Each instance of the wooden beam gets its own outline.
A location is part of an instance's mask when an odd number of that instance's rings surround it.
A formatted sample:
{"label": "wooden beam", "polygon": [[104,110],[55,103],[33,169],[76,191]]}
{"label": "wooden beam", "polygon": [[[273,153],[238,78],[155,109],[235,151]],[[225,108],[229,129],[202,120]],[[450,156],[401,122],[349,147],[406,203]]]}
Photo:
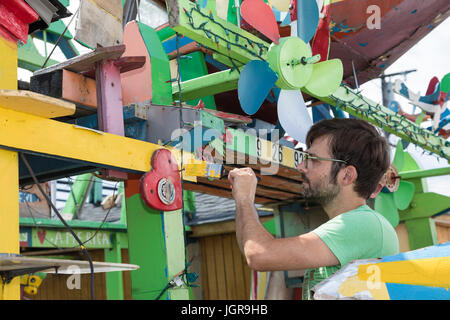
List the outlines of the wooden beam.
{"label": "wooden beam", "polygon": [[[159,145],[86,128],[43,118],[33,115],[7,109],[0,109],[0,144],[1,148],[40,154],[46,156],[81,161],[101,167],[142,173],[150,171],[150,160],[153,152],[161,148]],[[184,151],[185,163],[189,163],[189,159],[194,155]],[[175,157],[179,160],[179,150],[171,149]]]}
{"label": "wooden beam", "polygon": [[[204,97],[202,96],[212,95],[236,89],[239,77],[239,73],[238,70],[225,70],[190,80],[181,82],[181,97],[182,101],[186,101]],[[179,96],[179,90],[178,85],[175,81],[172,85],[172,96],[174,100],[178,100]]]}
{"label": "wooden beam", "polygon": [[14,90],[0,90],[0,107],[22,112],[46,118],[54,118],[72,115],[75,113],[76,108],[74,104],[63,100],[57,99],[40,94],[28,91]]}
{"label": "wooden beam", "polygon": [[[192,237],[204,237],[217,235],[230,233],[234,233],[236,230],[236,225],[234,220],[229,221],[225,221],[221,222],[210,223],[199,225],[191,226],[192,233],[189,235]],[[262,224],[274,218],[273,216],[266,216],[258,218]]]}
{"label": "wooden beam", "polygon": [[[0,149],[0,169],[2,173],[0,176],[0,186],[2,190],[0,194],[0,254],[20,254],[19,242],[19,204],[18,200],[19,196],[18,175],[18,156],[17,152]],[[20,296],[20,278],[16,277],[9,283],[5,285],[0,278],[0,300],[19,300]]]}
{"label": "wooden beam", "polygon": [[73,72],[80,73],[92,71],[95,67],[95,63],[108,59],[117,59],[121,57],[125,50],[125,45],[116,45],[118,46],[104,47],[100,47],[89,53],[74,57],[56,65],[41,69],[33,73],[33,75],[39,75],[59,70],[65,69]]}
{"label": "wooden beam", "polygon": [[239,61],[244,64],[251,60],[260,59],[265,59],[270,44],[267,43],[256,36],[239,28],[233,24],[202,8],[199,4],[191,2],[188,0],[166,0],[169,18],[169,23],[172,29],[209,48],[213,48],[215,51]]}

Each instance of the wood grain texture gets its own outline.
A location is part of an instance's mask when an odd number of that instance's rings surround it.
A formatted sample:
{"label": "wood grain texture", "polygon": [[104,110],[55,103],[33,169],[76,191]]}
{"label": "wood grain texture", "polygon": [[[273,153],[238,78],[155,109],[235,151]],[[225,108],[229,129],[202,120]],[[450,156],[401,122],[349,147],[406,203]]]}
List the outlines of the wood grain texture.
{"label": "wood grain texture", "polygon": [[221,299],[224,300],[248,300],[250,292],[250,279],[251,271],[248,266],[238,247],[234,232],[226,234],[204,237],[200,239],[200,243],[202,255],[202,269],[201,274],[202,278],[203,300],[209,300]]}
{"label": "wood grain texture", "polygon": [[28,91],[16,90],[0,90],[0,107],[13,110],[27,113],[46,118],[54,118],[72,115],[75,113],[76,108],[74,104],[66,101],[46,96],[41,94]]}

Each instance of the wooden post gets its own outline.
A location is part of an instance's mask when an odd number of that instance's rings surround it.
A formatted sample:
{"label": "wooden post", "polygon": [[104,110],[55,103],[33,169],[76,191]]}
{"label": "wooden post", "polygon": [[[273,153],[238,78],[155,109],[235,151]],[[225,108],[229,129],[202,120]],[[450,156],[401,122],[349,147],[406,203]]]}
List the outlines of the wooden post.
{"label": "wooden post", "polygon": [[[19,197],[18,174],[18,156],[17,152],[0,149],[0,169],[2,173],[0,176],[0,184],[2,191],[0,194],[0,254],[20,254],[19,239]],[[20,277],[16,277],[11,282],[4,284],[0,278],[0,300],[16,300],[20,299]]]}
{"label": "wooden post", "polygon": [[[154,300],[161,294],[168,283],[172,280],[174,276],[184,269],[185,263],[185,250],[181,210],[169,212],[160,212],[146,207],[139,193],[139,179],[135,177],[125,182],[125,189],[127,212],[128,246],[130,263],[140,265],[139,269],[131,272],[131,283],[133,299],[146,300]],[[160,296],[159,300],[185,300],[189,299],[188,288],[184,287],[168,289]]]}
{"label": "wooden post", "polygon": [[[0,187],[2,191],[0,194],[0,254],[20,254],[19,239],[19,197],[18,174],[18,156],[17,152],[0,149],[0,169],[2,173],[0,176]],[[17,44],[13,41],[3,38],[0,33],[0,51],[2,54],[0,61],[0,89],[17,89]],[[0,278],[0,300],[20,300],[20,278],[16,277],[11,282],[4,284]]]}
{"label": "wooden post", "polygon": [[[106,132],[124,136],[124,123],[123,116],[122,93],[121,85],[120,68],[115,64],[114,60],[104,60],[96,63],[97,108],[98,112],[98,119],[99,129]],[[105,173],[105,178],[111,178],[126,179],[128,175],[124,172],[107,169]]]}
{"label": "wooden post", "polygon": [[[110,272],[106,273],[106,291],[108,300],[124,300],[123,283],[123,275],[121,271],[116,272]],[[105,262],[122,263],[122,262],[120,236],[117,232],[113,235],[112,243],[113,247],[104,250],[105,254]]]}

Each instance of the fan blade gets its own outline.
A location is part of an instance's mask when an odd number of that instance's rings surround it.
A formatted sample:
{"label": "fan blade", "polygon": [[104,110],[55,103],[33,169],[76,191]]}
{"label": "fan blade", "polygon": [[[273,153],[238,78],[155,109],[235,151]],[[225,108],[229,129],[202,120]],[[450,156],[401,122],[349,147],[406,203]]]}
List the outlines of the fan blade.
{"label": "fan blade", "polygon": [[439,82],[438,78],[437,77],[433,77],[430,81],[425,95],[427,96],[431,94],[435,91],[436,87],[436,86]]}
{"label": "fan blade", "polygon": [[287,14],[284,19],[280,25],[281,26],[287,26],[291,24],[290,16],[291,15]]}
{"label": "fan blade", "polygon": [[399,140],[397,144],[395,153],[393,161],[393,165],[395,166],[398,171],[401,171],[403,167],[404,161],[404,156],[403,145],[402,140]]}
{"label": "fan blade", "polygon": [[408,207],[412,200],[414,196],[415,190],[415,186],[413,183],[406,181],[400,181],[400,183],[399,187],[397,191],[393,193],[394,202],[395,202],[397,208],[401,210],[405,210]]}
{"label": "fan blade", "polygon": [[441,92],[447,93],[450,92],[450,73],[447,73],[443,78],[441,82]]}
{"label": "fan blade", "polygon": [[310,115],[306,108],[306,106],[302,94],[299,90],[281,90],[277,105],[278,118],[281,125],[289,136],[300,142],[305,143],[306,139],[306,135],[313,123]]}
{"label": "fan blade", "polygon": [[280,11],[285,12],[289,10],[289,8],[290,0],[270,0],[270,4]]}
{"label": "fan blade", "polygon": [[392,194],[388,193],[384,193],[380,192],[377,197],[376,197],[374,206],[375,210],[376,211],[385,217],[391,224],[394,228],[399,224],[399,216]]}
{"label": "fan blade", "polygon": [[318,26],[319,20],[319,9],[316,0],[297,0],[297,36],[307,43],[312,39],[316,32]]}
{"label": "fan blade", "polygon": [[313,65],[313,71],[309,81],[304,87],[311,93],[319,97],[325,97],[335,92],[339,87],[342,81],[343,75],[343,67],[342,63],[340,59],[334,59],[321,62],[317,63]]}
{"label": "fan blade", "polygon": [[278,27],[276,19],[271,7],[261,0],[245,0],[241,5],[241,15],[244,20],[254,28],[264,35],[277,44],[279,40],[280,36]]}
{"label": "fan blade", "polygon": [[436,86],[435,90],[431,94],[419,97],[419,101],[422,102],[431,104],[435,104],[438,100],[440,95],[440,85],[439,82]]}
{"label": "fan blade", "polygon": [[270,68],[267,62],[258,60],[254,60],[246,64],[241,71],[238,83],[238,97],[242,108],[247,114],[252,115],[257,112],[277,80],[278,76]]}
{"label": "fan blade", "polygon": [[320,62],[328,60],[330,45],[331,41],[330,40],[330,28],[329,28],[331,16],[330,5],[326,5],[324,9],[323,14],[324,14],[324,18],[320,20],[318,28],[312,42],[312,55],[320,54],[321,58]]}

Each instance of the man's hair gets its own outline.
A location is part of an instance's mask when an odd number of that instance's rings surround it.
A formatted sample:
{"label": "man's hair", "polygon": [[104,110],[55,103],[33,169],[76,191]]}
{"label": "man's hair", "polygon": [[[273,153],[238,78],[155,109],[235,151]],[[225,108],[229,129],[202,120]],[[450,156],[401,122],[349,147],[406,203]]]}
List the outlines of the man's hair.
{"label": "man's hair", "polygon": [[[341,119],[336,119],[323,120],[313,125],[309,131],[306,138],[306,144],[308,148],[312,145],[313,141],[318,138],[324,136],[329,136],[329,141],[330,153],[334,159],[338,159],[346,161],[348,165],[352,165],[356,168],[358,176],[355,182],[354,190],[364,199],[368,199],[375,190],[382,177],[387,170],[390,164],[390,158],[388,145],[386,139],[382,137],[374,126],[363,120],[349,118]],[[345,164],[338,162],[333,162],[331,172],[331,182],[336,183],[337,175],[339,171]]]}

